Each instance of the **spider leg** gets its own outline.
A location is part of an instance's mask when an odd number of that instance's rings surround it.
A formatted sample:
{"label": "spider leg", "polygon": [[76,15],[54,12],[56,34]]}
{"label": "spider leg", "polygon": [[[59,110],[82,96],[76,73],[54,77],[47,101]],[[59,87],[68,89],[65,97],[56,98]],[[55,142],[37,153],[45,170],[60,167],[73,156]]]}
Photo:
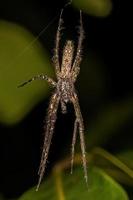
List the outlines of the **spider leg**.
{"label": "spider leg", "polygon": [[80,9],[80,21],[79,32],[79,36],[77,50],[74,62],[71,70],[72,76],[73,81],[75,82],[80,70],[80,66],[79,68],[82,58],[82,45],[84,37],[84,31],[82,19],[82,12]]}
{"label": "spider leg", "polygon": [[50,84],[55,87],[56,86],[56,82],[51,78],[46,75],[41,74],[36,76],[35,76],[28,80],[18,86],[18,87],[22,87],[31,82],[35,80],[45,80]]}
{"label": "spider leg", "polygon": [[40,165],[38,173],[39,177],[39,180],[37,186],[36,191],[38,191],[40,184],[42,180],[43,176],[45,172],[46,165],[49,151],[52,137],[53,135],[54,128],[57,116],[55,115],[57,115],[57,111],[60,98],[56,92],[52,95],[50,102],[47,115],[46,120],[46,124],[45,122],[46,128],[44,141],[42,154],[41,159]]}
{"label": "spider leg", "polygon": [[60,70],[59,55],[59,42],[60,44],[61,33],[60,33],[62,29],[62,26],[63,22],[62,17],[63,9],[61,9],[60,18],[59,17],[59,22],[57,30],[55,42],[54,55],[52,59],[55,67],[55,70],[58,78],[59,72],[60,74]]}
{"label": "spider leg", "polygon": [[[87,168],[87,164],[86,155],[85,146],[84,131],[84,125],[82,115],[81,113],[79,104],[77,95],[75,92],[73,98],[72,96],[72,101],[73,103],[76,116],[76,119],[78,123],[79,127],[80,142],[82,154],[82,159],[84,171],[84,174],[85,180],[88,186],[88,181]],[[74,128],[77,129],[77,128],[78,127]]]}
{"label": "spider leg", "polygon": [[77,135],[78,122],[76,118],[74,125],[74,129],[73,133],[72,144],[71,157],[71,175],[73,171],[73,169],[74,157],[75,147]]}

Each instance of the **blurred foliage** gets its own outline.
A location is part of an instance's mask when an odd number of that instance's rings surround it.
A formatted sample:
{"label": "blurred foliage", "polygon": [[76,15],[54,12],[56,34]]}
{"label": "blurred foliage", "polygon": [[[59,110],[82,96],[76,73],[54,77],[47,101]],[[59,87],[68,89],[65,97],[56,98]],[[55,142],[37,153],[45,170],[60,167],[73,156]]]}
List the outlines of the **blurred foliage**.
{"label": "blurred foliage", "polygon": [[75,6],[79,9],[80,9],[89,14],[95,16],[101,17],[105,17],[110,14],[110,13],[112,9],[112,4],[111,0],[73,0],[72,2],[74,6]]}
{"label": "blurred foliage", "polygon": [[122,152],[117,155],[118,158],[124,162],[131,168],[133,169],[133,149],[129,149],[127,150]]}
{"label": "blurred foliage", "polygon": [[[124,155],[123,154],[119,154],[114,156],[115,155],[112,155],[108,152],[103,149],[96,147],[95,148],[91,150],[92,160],[95,165],[101,168],[106,172],[112,177],[116,180],[125,185],[129,185],[129,186],[133,187],[133,167],[131,167],[129,163],[131,163],[133,158],[131,155],[128,160],[128,162]],[[128,158],[128,153],[129,152],[125,153],[127,156]]]}
{"label": "blurred foliage", "polygon": [[[0,90],[0,121],[7,124],[12,124],[17,122],[21,120],[35,105],[39,101],[48,93],[48,87],[46,82],[36,81],[38,82],[32,84],[25,89],[21,88],[17,88],[18,85],[23,82],[38,74],[43,73],[51,75],[52,71],[52,68],[48,58],[48,55],[45,50],[41,46],[39,42],[37,42],[33,43],[35,37],[23,28],[15,24],[4,21],[0,21],[0,83],[1,81]],[[30,45],[31,41],[32,43],[34,44]]]}
{"label": "blurred foliage", "polygon": [[83,178],[83,173],[82,169],[77,167],[74,171],[73,175],[70,175],[69,171],[68,174],[62,171],[55,169],[55,172],[53,169],[53,176],[47,180],[46,180],[44,184],[42,184],[38,192],[35,192],[35,188],[32,189],[25,193],[19,200],[46,200],[44,199],[57,200],[57,199],[64,200],[80,199],[99,200],[106,199],[115,200],[119,199],[124,200],[128,200],[127,194],[125,192],[119,184],[118,184],[103,171],[99,169],[94,167],[92,169],[92,167],[88,169],[89,177],[89,183],[88,190],[85,184],[85,182]]}
{"label": "blurred foliage", "polygon": [[97,118],[96,115],[94,121],[91,122],[93,123],[89,125],[87,136],[87,148],[97,145],[95,146],[100,145],[108,141],[113,134],[116,134],[119,129],[124,126],[124,123],[130,119],[132,117],[133,113],[133,100],[131,97],[124,100],[121,102],[119,101],[109,105],[107,105],[101,108],[101,111],[99,111]]}

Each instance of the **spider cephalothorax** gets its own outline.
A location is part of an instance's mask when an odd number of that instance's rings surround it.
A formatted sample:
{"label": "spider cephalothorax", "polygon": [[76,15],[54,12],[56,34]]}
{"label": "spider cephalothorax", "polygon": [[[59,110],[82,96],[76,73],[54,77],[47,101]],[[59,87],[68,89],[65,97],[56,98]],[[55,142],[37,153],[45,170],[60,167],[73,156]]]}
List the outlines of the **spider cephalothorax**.
{"label": "spider cephalothorax", "polygon": [[79,73],[80,69],[80,65],[82,58],[82,44],[84,36],[84,32],[83,27],[81,10],[80,14],[79,38],[75,57],[74,59],[74,46],[73,42],[69,40],[67,41],[65,47],[64,45],[62,60],[61,65],[59,62],[59,48],[60,36],[61,26],[63,22],[62,19],[63,8],[61,12],[56,36],[55,47],[54,51],[53,62],[57,79],[57,82],[50,78],[45,75],[41,74],[34,77],[20,85],[20,87],[34,80],[45,80],[51,85],[55,88],[49,104],[46,120],[45,125],[45,135],[42,154],[39,171],[38,170],[39,178],[38,184],[36,189],[37,191],[39,187],[42,179],[45,172],[46,164],[52,137],[57,116],[57,111],[59,103],[60,102],[61,103],[61,107],[62,113],[66,113],[67,111],[66,104],[69,102],[73,103],[76,119],[75,119],[73,135],[72,142],[72,149],[71,168],[71,172],[72,174],[74,155],[74,149],[76,141],[77,135],[77,130],[79,130],[80,140],[82,155],[83,166],[84,170],[84,174],[86,182],[88,182],[87,173],[87,167],[85,150],[84,131],[84,127],[82,115],[81,113],[77,95],[74,86],[74,84]]}

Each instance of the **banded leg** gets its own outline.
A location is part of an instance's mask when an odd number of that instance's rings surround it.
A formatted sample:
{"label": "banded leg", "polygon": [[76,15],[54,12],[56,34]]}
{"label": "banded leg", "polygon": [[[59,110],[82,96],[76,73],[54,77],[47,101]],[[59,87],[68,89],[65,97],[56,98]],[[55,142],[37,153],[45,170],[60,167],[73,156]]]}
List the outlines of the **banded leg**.
{"label": "banded leg", "polygon": [[60,18],[59,17],[59,22],[57,30],[55,42],[54,55],[52,59],[55,67],[55,71],[57,75],[57,78],[60,72],[60,68],[59,57],[59,46],[61,35],[61,33],[60,33],[62,29],[62,26],[63,22],[62,17],[63,9],[61,9]]}
{"label": "banded leg", "polygon": [[74,128],[72,141],[72,145],[71,158],[71,175],[73,171],[73,169],[74,157],[75,147],[77,135],[78,122],[76,118],[74,125]]}
{"label": "banded leg", "polygon": [[84,125],[82,115],[81,113],[79,104],[77,95],[75,93],[72,99],[72,100],[74,107],[76,116],[76,120],[78,121],[79,128],[80,142],[82,154],[82,159],[84,171],[84,174],[85,180],[88,186],[88,181],[87,168],[87,164],[86,155],[85,146],[84,131]]}
{"label": "banded leg", "polygon": [[41,159],[40,165],[38,173],[39,177],[38,185],[37,186],[36,191],[38,191],[40,184],[42,180],[43,176],[45,172],[46,165],[49,151],[52,137],[53,135],[54,128],[56,120],[57,110],[60,98],[56,93],[54,93],[51,98],[49,106],[47,115],[45,125],[46,126],[44,142],[42,154]]}
{"label": "banded leg", "polygon": [[18,87],[22,87],[31,82],[35,80],[45,80],[54,87],[56,86],[56,82],[51,78],[46,75],[41,74],[36,76],[35,76],[32,78],[19,85]]}
{"label": "banded leg", "polygon": [[84,37],[84,31],[82,19],[82,12],[80,9],[80,21],[79,32],[79,36],[77,50],[74,62],[71,70],[74,82],[75,80],[76,82],[76,79],[79,73],[80,69],[80,66],[79,68],[82,58],[82,45]]}

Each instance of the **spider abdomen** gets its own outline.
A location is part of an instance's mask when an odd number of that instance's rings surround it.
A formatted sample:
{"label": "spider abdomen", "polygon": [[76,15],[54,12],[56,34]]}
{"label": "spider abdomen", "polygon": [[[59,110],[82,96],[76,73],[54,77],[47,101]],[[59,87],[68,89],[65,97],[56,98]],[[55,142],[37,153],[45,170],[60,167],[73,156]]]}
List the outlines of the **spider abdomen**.
{"label": "spider abdomen", "polygon": [[74,50],[74,46],[73,41],[69,40],[66,42],[66,44],[63,50],[62,64],[61,68],[61,72],[64,77],[66,77],[70,72],[72,64]]}

